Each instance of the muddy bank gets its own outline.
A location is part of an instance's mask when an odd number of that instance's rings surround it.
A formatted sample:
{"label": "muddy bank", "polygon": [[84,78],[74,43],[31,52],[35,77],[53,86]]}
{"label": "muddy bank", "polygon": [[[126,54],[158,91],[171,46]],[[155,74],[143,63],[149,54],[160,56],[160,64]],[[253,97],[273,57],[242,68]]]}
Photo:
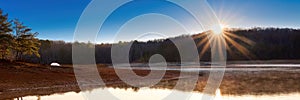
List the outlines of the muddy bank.
{"label": "muddy bank", "polygon": [[[24,63],[0,63],[0,100],[5,99],[16,97],[21,97],[31,95],[47,95],[55,93],[61,93],[75,91],[75,92],[80,91],[79,87],[78,87],[77,83],[73,69],[70,65],[65,65],[62,67],[52,67],[44,65]],[[109,86],[113,87],[130,88],[130,87],[120,80],[113,69],[109,68],[104,65],[98,64],[98,70],[100,75],[105,83]],[[174,71],[170,72],[167,72],[164,78],[168,78],[177,77],[178,73]],[[135,71],[137,75],[146,76],[151,71],[143,70]],[[97,86],[90,86],[92,90],[92,88],[99,87]]]}

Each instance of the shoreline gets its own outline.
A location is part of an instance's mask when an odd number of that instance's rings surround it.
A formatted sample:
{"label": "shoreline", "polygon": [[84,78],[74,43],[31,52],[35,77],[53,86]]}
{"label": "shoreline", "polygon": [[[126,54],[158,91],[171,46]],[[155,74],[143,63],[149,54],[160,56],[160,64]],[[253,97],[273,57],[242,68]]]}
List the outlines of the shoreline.
{"label": "shoreline", "polygon": [[[7,64],[0,64],[0,99],[6,99],[18,97],[22,97],[30,95],[48,95],[56,93],[75,92],[80,92],[72,67],[55,67],[49,68],[49,66],[33,64],[12,64],[8,66]],[[251,71],[247,72],[233,71],[225,72],[220,88],[223,95],[253,95],[274,94],[278,94],[295,93],[300,92],[300,86],[297,84],[300,84],[300,71]],[[107,87],[120,88],[135,88],[128,85],[121,81],[116,74],[113,68],[109,68],[106,66],[98,65],[98,70],[104,82],[107,83]],[[176,85],[180,73],[177,71],[167,71],[160,83],[150,88],[171,89]],[[194,91],[201,92],[206,85],[207,80],[210,72],[204,71],[199,76],[198,81],[195,87]],[[133,70],[137,75],[144,76],[148,75],[150,71],[148,70]],[[91,90],[96,87],[91,86]]]}

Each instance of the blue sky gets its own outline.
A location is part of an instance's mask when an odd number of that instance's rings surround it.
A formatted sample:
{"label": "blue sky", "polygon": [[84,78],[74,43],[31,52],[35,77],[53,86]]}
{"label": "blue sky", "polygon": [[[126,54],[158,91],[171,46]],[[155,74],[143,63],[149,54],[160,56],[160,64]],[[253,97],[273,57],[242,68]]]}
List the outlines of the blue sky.
{"label": "blue sky", "polygon": [[[39,32],[40,34],[38,37],[43,39],[58,40],[72,41],[74,31],[78,20],[85,7],[89,4],[90,0],[0,0],[0,7],[4,12],[8,13],[10,18],[17,18],[22,21],[26,25],[30,27],[35,31]],[[258,26],[265,27],[283,27],[300,28],[300,0],[208,0],[208,1],[212,8],[216,13],[220,20],[226,24],[230,27],[237,27],[246,28]],[[174,11],[171,10],[170,13],[178,13],[178,10]],[[139,10],[132,8],[132,11]]]}

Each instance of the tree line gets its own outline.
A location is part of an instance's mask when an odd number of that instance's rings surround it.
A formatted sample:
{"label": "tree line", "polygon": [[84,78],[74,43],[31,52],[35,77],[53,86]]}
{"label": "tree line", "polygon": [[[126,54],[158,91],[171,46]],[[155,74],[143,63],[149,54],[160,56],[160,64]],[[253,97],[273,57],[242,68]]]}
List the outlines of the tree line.
{"label": "tree line", "polygon": [[40,43],[39,40],[35,37],[39,34],[36,32],[32,32],[32,29],[26,26],[21,22],[18,19],[10,20],[9,21],[8,14],[4,14],[4,13],[0,8],[0,44],[1,42],[0,49],[0,59],[3,60],[8,60],[12,61],[19,60],[23,60],[25,56],[31,56],[40,57],[39,51],[40,45]]}
{"label": "tree line", "polygon": [[[184,39],[192,37],[197,45],[200,41],[208,37],[203,33],[198,34],[190,35],[185,35],[167,39],[153,40],[145,42],[136,41],[113,43],[115,44],[98,44],[94,45],[90,43],[69,43],[62,41],[58,41],[40,40],[41,44],[39,52],[41,56],[39,58],[34,56],[28,57],[27,61],[38,63],[48,64],[52,62],[56,62],[68,64],[72,64],[72,45],[76,44],[85,45],[90,48],[95,50],[95,59],[97,63],[111,63],[111,50],[112,46],[118,46],[131,45],[129,52],[129,62],[148,62],[151,56],[155,54],[161,54],[165,58],[167,62],[180,62],[180,54],[176,46],[171,40],[179,40]],[[229,30],[229,32],[238,36],[246,38],[254,42],[254,45],[248,45],[242,42],[243,40],[235,38],[232,39],[248,50],[249,55],[245,55],[237,50],[237,48],[233,45],[228,43],[227,50],[227,58],[229,61],[238,60],[266,60],[289,59],[300,59],[300,29],[278,28],[253,28],[251,29],[243,29]],[[198,51],[201,61],[210,61],[211,55],[210,48],[207,49],[201,57],[200,54],[204,48],[203,44],[198,46]],[[198,36],[205,35],[201,37]]]}

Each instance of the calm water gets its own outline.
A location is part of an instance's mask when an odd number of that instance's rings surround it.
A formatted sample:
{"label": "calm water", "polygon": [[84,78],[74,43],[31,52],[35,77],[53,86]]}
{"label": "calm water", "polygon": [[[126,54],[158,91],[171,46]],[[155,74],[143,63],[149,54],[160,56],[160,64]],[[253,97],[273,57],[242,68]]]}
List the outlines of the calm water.
{"label": "calm water", "polygon": [[[135,91],[131,89],[122,89],[106,88],[104,89],[96,89],[92,91],[83,92],[79,93],[72,92],[61,94],[55,94],[47,96],[32,96],[22,97],[23,100],[85,100],[85,96],[94,96],[100,99],[105,99],[105,97],[97,95],[107,90],[116,97],[121,100],[160,100],[164,98],[172,92],[171,90],[163,89],[157,89],[143,88],[137,91]],[[249,95],[236,96],[224,95],[221,94],[221,90],[216,91],[216,96],[215,100],[299,100],[300,96],[300,93],[295,93],[276,95],[265,95],[261,96]],[[180,95],[181,94],[191,94],[190,98],[187,100],[200,100],[203,94],[198,92],[188,93],[189,92],[174,91]],[[18,98],[14,99],[17,100],[17,99]]]}
{"label": "calm water", "polygon": [[[300,64],[229,64],[227,65],[226,66],[225,71],[300,71]],[[151,68],[147,67],[146,68],[147,64],[141,64],[137,63],[135,64],[131,64],[130,68],[138,70],[166,70],[185,71],[189,72],[198,71],[203,71],[220,70],[224,70],[224,68],[222,67],[214,66],[211,68],[210,69],[210,65],[198,66],[192,64],[188,65],[183,65],[182,69],[180,66],[180,64],[174,65],[176,64],[170,64],[171,66],[166,67],[168,68],[158,67]],[[130,67],[118,67],[118,69],[127,69]]]}

